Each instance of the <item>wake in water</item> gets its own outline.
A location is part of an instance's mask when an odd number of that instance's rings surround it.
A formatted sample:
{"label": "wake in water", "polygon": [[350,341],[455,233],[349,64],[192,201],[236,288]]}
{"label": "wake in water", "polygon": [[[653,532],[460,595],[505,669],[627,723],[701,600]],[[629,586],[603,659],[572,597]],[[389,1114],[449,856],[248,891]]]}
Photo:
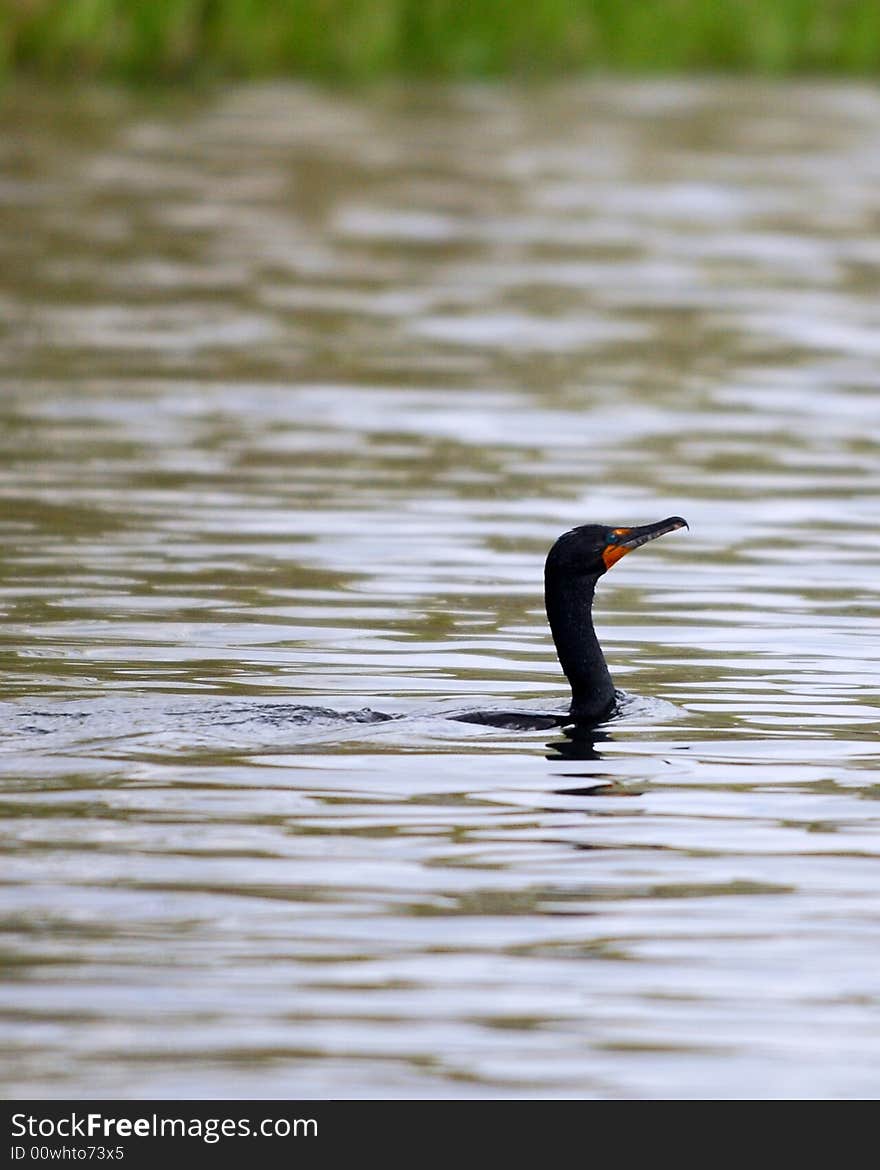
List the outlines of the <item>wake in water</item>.
{"label": "wake in water", "polygon": [[[546,704],[499,709],[457,710],[446,701],[433,706],[388,712],[366,707],[343,709],[295,703],[279,699],[229,699],[206,696],[146,696],[134,698],[121,695],[78,700],[12,701],[0,702],[0,753],[84,753],[112,756],[148,752],[229,751],[251,753],[292,749],[319,743],[325,744],[394,734],[399,742],[439,733],[455,724],[472,726],[474,732],[500,730],[528,733],[560,730],[572,744],[600,737],[597,725],[577,724],[563,707],[549,710]],[[600,727],[604,728],[647,720],[665,722],[680,712],[671,703],[617,692],[615,707]]]}

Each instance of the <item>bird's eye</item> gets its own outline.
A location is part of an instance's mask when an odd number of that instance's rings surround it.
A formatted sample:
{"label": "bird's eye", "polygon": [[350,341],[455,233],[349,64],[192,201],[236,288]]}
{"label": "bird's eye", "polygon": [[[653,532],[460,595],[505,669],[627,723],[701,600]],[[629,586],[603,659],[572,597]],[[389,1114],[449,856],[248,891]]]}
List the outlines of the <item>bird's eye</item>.
{"label": "bird's eye", "polygon": [[607,544],[614,544],[618,543],[619,537],[616,533],[612,532],[607,536],[606,541]]}

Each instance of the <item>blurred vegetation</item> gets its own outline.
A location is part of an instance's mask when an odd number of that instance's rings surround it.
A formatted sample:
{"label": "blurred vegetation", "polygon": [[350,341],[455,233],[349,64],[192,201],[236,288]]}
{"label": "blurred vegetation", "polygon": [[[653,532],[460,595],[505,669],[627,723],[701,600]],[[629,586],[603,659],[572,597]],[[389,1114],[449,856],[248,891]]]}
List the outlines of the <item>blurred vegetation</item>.
{"label": "blurred vegetation", "polygon": [[29,70],[43,75],[104,76],[144,79],[290,74],[352,80],[398,75],[437,77],[543,76],[595,69],[641,72],[724,71],[730,72],[868,74],[880,67],[880,0],[0,0],[0,66],[8,71]]}

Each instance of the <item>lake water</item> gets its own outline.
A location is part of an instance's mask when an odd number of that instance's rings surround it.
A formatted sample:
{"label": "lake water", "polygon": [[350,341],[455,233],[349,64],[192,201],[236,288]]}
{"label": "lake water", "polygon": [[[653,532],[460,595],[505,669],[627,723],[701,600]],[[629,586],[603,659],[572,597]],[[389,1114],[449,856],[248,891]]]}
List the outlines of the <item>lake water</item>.
{"label": "lake water", "polygon": [[[5,94],[0,141],[0,494],[0,766],[2,770],[2,1091],[8,1097],[876,1097],[880,1092],[880,638],[880,93],[866,86],[594,83],[539,90],[472,88],[335,93],[277,84],[190,95],[13,89]],[[542,611],[542,560],[557,534],[577,523],[643,524],[677,512],[692,525],[630,556],[599,584],[595,617],[614,677],[634,700],[594,741],[451,722],[448,713],[470,708],[549,709],[567,700]],[[363,708],[401,717],[366,723]]]}

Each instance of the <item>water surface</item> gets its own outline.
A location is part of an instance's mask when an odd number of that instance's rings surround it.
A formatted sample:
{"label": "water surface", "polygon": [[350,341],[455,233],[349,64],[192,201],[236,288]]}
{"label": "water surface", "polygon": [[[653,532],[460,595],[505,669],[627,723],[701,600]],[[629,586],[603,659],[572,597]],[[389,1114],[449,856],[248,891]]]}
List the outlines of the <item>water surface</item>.
{"label": "water surface", "polygon": [[[14,91],[6,95],[0,150],[0,525],[0,766],[2,770],[2,1090],[7,1096],[242,1097],[876,1097],[880,1073],[877,580],[880,563],[880,239],[880,96],[868,87],[592,83],[537,91],[473,88],[342,94],[271,85],[192,97]],[[678,513],[692,525],[630,556],[600,583],[595,616],[617,684],[638,698],[594,740],[457,723],[444,716],[467,708],[557,709],[567,696],[542,614],[541,569],[548,545],[576,522],[643,523]],[[364,722],[364,707],[400,718]]]}

